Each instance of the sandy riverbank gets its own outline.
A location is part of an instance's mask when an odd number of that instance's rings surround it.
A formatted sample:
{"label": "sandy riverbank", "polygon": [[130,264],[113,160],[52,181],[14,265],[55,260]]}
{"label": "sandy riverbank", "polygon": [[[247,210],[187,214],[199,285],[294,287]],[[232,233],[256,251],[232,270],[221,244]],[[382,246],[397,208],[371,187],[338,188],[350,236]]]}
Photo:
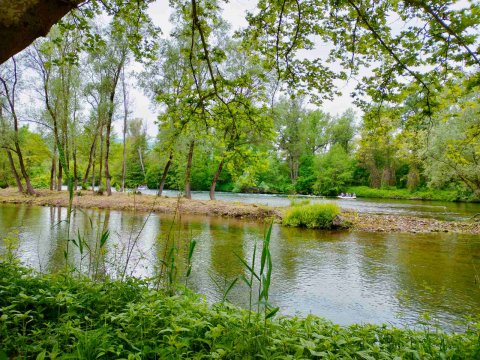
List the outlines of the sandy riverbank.
{"label": "sandy riverbank", "polygon": [[[145,195],[137,195],[121,193],[114,193],[111,197],[105,196],[93,195],[91,191],[82,191],[80,196],[74,196],[74,205],[83,208],[112,209],[116,210],[139,211],[162,213],[174,213],[177,207],[182,214],[192,214],[218,216],[260,220],[273,217],[280,221],[282,214],[282,208],[251,204],[244,204],[235,202],[193,200]],[[342,214],[342,218],[352,224],[351,230],[374,232],[398,232],[421,233],[444,232],[475,234],[480,234],[480,222],[454,222],[407,216],[364,214],[347,212]],[[60,192],[45,190],[38,190],[39,196],[27,196],[20,194],[14,189],[0,189],[0,203],[21,204],[26,204],[42,206],[68,206],[68,195],[66,191]]]}

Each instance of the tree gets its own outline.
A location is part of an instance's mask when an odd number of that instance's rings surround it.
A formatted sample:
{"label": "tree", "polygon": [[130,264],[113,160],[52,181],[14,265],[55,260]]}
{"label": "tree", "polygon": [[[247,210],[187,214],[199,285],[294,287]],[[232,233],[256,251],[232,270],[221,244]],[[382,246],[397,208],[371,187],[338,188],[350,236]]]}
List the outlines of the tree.
{"label": "tree", "polygon": [[129,123],[127,143],[127,159],[128,167],[126,168],[125,183],[126,187],[131,188],[135,188],[146,183],[146,175],[144,163],[145,154],[147,149],[147,141],[145,128],[141,119],[133,119]]}
{"label": "tree", "polygon": [[[77,31],[73,30],[65,33],[55,28],[48,39],[36,43],[28,53],[29,66],[37,75],[40,79],[40,83],[37,89],[45,105],[45,116],[47,126],[53,130],[53,144],[51,175],[51,183],[50,188],[52,188],[56,170],[56,150],[58,154],[57,191],[61,190],[63,182],[63,172],[66,178],[69,189],[76,185],[77,170],[76,147],[75,136],[71,136],[71,132],[75,133],[78,128],[78,119],[80,87],[81,85],[79,71],[70,54],[78,48],[81,40]],[[74,171],[71,173],[70,161],[73,157]]]}
{"label": "tree", "polygon": [[[0,91],[0,96],[5,99],[5,105],[2,104],[8,112],[13,122],[13,136],[12,134],[14,150],[19,162],[20,170],[26,184],[26,192],[30,195],[37,195],[30,181],[30,178],[27,172],[20,144],[19,135],[19,117],[16,106],[17,95],[16,91],[19,84],[19,77],[16,59],[13,57],[10,64],[9,69],[3,68],[0,74],[0,82],[1,86]],[[12,172],[16,172],[15,168],[12,161],[10,152],[7,152],[12,169]],[[18,175],[15,175],[16,180],[19,191],[23,189],[20,185],[20,180],[18,179]]]}
{"label": "tree", "polygon": [[273,110],[275,122],[275,126],[277,133],[277,143],[278,149],[284,153],[289,166],[289,174],[292,183],[295,183],[299,172],[300,159],[305,143],[302,137],[303,133],[301,131],[301,123],[304,116],[304,111],[301,103],[302,99],[298,98],[294,99],[290,99],[282,98]]}
{"label": "tree", "polygon": [[398,159],[397,155],[398,149],[398,143],[395,139],[395,135],[398,131],[400,121],[398,114],[393,110],[386,112],[384,110],[379,118],[374,106],[372,110],[364,115],[359,144],[359,149],[357,153],[357,157],[361,166],[367,169],[369,173],[370,187],[379,188],[383,186],[394,186],[396,182],[395,172],[397,167]]}
{"label": "tree", "polygon": [[[88,0],[46,0],[38,1],[27,0],[23,1],[8,1],[0,3],[0,13],[4,14],[0,18],[0,32],[3,36],[0,40],[0,64],[32,43],[37,38],[46,36],[53,25],[59,23],[63,26],[61,19],[69,13],[75,18],[74,27],[81,31],[87,37],[82,46],[85,49],[93,49],[102,39],[96,34],[92,34],[91,20],[99,13],[103,11],[112,16],[134,26],[147,23],[149,34],[156,31],[146,13],[149,5],[154,0],[143,0],[131,2],[123,2],[115,0],[104,0],[100,1]],[[152,51],[150,42],[143,37],[144,33],[136,32],[127,37],[129,46],[138,58]],[[71,52],[71,56],[77,56],[77,52]],[[67,24],[66,27],[71,29],[71,25]]]}
{"label": "tree", "polygon": [[[4,118],[3,113],[3,103],[0,106],[0,145],[6,153],[8,158],[8,165],[16,183],[18,191],[22,193],[24,189],[19,175],[12,155],[12,151],[14,151],[11,146],[12,140],[12,132],[10,128],[10,124],[8,124],[7,119]],[[8,180],[9,176],[7,176],[4,171],[1,182],[2,186],[7,186],[9,182]]]}
{"label": "tree", "polygon": [[350,157],[341,144],[338,143],[333,145],[327,153],[319,156],[316,162],[317,178],[314,187],[317,193],[324,195],[335,195],[345,190],[345,187],[349,185],[353,178],[353,172],[354,166],[353,159]]}
{"label": "tree", "polygon": [[458,84],[452,86],[444,92],[444,109],[437,114],[435,124],[430,134],[430,139],[424,145],[423,154],[425,158],[425,173],[429,176],[431,186],[443,187],[454,182],[460,183],[464,186],[478,198],[480,198],[480,110],[478,92],[478,87],[474,87],[471,91],[462,91]]}

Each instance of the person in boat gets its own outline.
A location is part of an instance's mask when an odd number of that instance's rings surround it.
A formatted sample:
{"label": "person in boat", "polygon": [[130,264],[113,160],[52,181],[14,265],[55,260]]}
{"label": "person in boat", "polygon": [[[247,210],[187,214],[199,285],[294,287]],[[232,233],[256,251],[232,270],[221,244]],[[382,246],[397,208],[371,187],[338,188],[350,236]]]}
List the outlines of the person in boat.
{"label": "person in boat", "polygon": [[356,194],[354,193],[353,192],[352,197],[356,198]]}
{"label": "person in boat", "polygon": [[340,195],[340,197],[345,197],[345,194],[342,192]]}

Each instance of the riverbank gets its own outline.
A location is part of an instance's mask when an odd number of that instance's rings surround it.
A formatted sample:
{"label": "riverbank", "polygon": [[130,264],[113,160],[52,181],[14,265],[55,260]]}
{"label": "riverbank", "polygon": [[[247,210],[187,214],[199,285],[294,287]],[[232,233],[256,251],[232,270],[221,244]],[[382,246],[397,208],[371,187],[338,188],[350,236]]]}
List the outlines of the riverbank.
{"label": "riverbank", "polygon": [[125,282],[108,280],[94,281],[67,273],[53,275],[39,274],[13,263],[0,262],[0,358],[30,358],[35,359],[59,358],[93,359],[106,358],[151,359],[155,358],[170,359],[244,359],[265,358],[312,359],[316,358],[389,359],[425,358],[432,359],[479,359],[479,324],[470,324],[464,333],[449,333],[426,327],[416,330],[366,324],[341,326],[311,315],[304,318],[276,316],[266,320],[263,314],[240,309],[228,304],[208,304],[201,296],[179,286],[174,293],[154,289],[145,282],[134,278],[129,278]]}
{"label": "riverbank", "polygon": [[372,232],[392,232],[415,233],[451,233],[474,234],[480,234],[480,222],[462,222],[444,221],[428,218],[424,218],[408,216],[388,215],[366,214],[360,214],[345,212],[341,215],[352,224],[352,229],[359,231]]}
{"label": "riverbank", "polygon": [[407,189],[387,188],[378,189],[365,186],[357,186],[353,187],[349,187],[346,192],[351,193],[355,193],[358,198],[372,198],[391,199],[414,200],[444,201],[445,202],[474,202],[478,200],[454,190],[430,190],[428,189],[411,191]]}
{"label": "riverbank", "polygon": [[[219,201],[181,199],[170,197],[146,195],[137,195],[121,193],[114,193],[110,196],[93,195],[91,191],[81,191],[81,196],[75,195],[73,205],[84,208],[107,209],[129,211],[138,211],[162,213],[173,213],[178,209],[182,214],[206,215],[256,220],[260,221],[269,218],[281,220],[284,210],[280,207],[270,207],[261,205]],[[347,212],[343,212],[339,219],[340,223],[348,223],[351,230],[371,232],[396,232],[419,233],[445,232],[473,234],[480,234],[480,222],[454,222],[408,216],[382,215]],[[61,192],[45,190],[38,190],[39,196],[28,196],[18,193],[14,188],[0,190],[0,203],[37,205],[42,206],[68,206],[68,196],[66,191]]]}
{"label": "riverbank", "polygon": [[[275,208],[259,205],[252,204],[230,203],[219,201],[212,201],[194,200],[182,198],[147,195],[135,195],[131,193],[112,193],[112,196],[100,195],[95,195],[90,191],[85,191],[81,190],[81,196],[74,195],[73,205],[83,208],[106,209],[129,211],[136,211],[162,213],[173,213],[178,209],[181,214],[206,215],[228,217],[245,219],[260,220],[273,217],[277,218],[281,216],[280,212]],[[13,189],[0,189],[0,203],[20,204],[24,204],[44,206],[57,206],[68,207],[68,193],[65,191],[60,192],[47,190],[37,190],[39,196],[28,196],[19,193]]]}

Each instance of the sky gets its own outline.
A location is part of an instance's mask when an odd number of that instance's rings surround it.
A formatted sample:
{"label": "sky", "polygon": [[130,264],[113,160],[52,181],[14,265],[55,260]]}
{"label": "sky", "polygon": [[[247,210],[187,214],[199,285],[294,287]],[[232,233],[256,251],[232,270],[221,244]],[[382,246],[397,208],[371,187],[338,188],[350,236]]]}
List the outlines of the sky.
{"label": "sky", "polygon": [[[130,107],[133,118],[142,118],[146,124],[147,134],[152,137],[156,136],[158,132],[157,126],[154,123],[158,113],[153,107],[150,100],[144,95],[143,91],[136,86],[134,79],[130,79]],[[224,18],[232,27],[232,31],[245,27],[247,23],[245,19],[246,11],[255,9],[256,4],[256,0],[230,0],[227,4],[223,3],[223,12]],[[355,108],[350,93],[354,90],[356,83],[352,81],[350,82],[337,82],[336,85],[343,94],[330,101],[326,101],[322,104],[321,109],[333,115],[341,114],[349,108]],[[166,0],[158,0],[150,5],[149,13],[155,25],[160,27],[163,33],[163,37],[168,37],[172,28],[169,19],[171,11]],[[314,51],[309,56],[321,57],[323,53],[328,51],[328,48],[319,44]],[[142,69],[138,63],[132,66],[131,70],[138,71]],[[117,122],[116,127],[117,132],[120,133],[120,122]],[[359,110],[355,109],[358,114]]]}

